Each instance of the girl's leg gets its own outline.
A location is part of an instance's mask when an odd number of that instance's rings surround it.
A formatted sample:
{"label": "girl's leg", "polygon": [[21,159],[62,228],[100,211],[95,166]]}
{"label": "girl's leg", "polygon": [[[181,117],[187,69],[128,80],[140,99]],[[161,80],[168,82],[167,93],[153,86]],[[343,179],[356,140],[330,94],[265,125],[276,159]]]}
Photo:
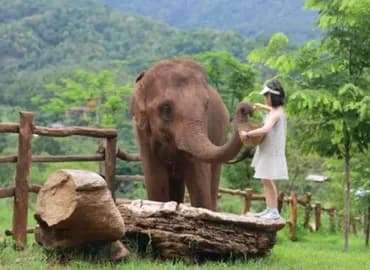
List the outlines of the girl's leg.
{"label": "girl's leg", "polygon": [[268,219],[279,219],[281,218],[277,209],[277,190],[275,185],[272,180],[267,179],[263,179],[262,182],[263,185],[266,202],[266,209],[263,211],[259,213],[252,214],[252,216],[257,217]]}
{"label": "girl's leg", "polygon": [[266,204],[267,208],[273,209],[277,209],[277,190],[275,185],[272,180],[267,179],[263,179],[262,182],[264,190],[264,192],[266,200]]}

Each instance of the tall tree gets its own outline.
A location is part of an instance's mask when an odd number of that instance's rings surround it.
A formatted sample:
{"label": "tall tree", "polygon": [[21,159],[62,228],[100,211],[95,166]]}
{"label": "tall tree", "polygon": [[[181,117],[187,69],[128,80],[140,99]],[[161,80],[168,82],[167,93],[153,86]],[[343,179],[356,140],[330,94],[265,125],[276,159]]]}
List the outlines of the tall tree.
{"label": "tall tree", "polygon": [[[370,23],[370,2],[367,0],[338,0],[334,1],[316,0],[306,0],[306,7],[319,11],[318,25],[325,33],[322,42],[322,46],[331,54],[333,58],[338,59],[345,73],[344,77],[346,82],[338,88],[338,99],[336,105],[340,122],[337,125],[337,130],[342,134],[341,138],[336,140],[342,144],[341,154],[344,158],[345,162],[345,220],[344,249],[348,250],[348,240],[350,221],[350,160],[353,155],[352,146],[356,144],[361,152],[368,147],[370,137],[369,133],[370,127],[370,98],[367,86],[369,82],[361,78],[370,66],[370,31],[369,27]],[[366,87],[365,91],[361,91],[361,87]]]}
{"label": "tall tree", "polygon": [[224,101],[229,111],[232,113],[237,102],[241,101],[246,94],[254,87],[256,72],[249,64],[241,62],[227,51],[217,51],[215,52],[207,52],[196,55],[195,58],[201,62],[206,69],[210,83],[218,90]]}
{"label": "tall tree", "polygon": [[77,118],[83,119],[85,124],[100,127],[111,127],[116,125],[125,113],[127,109],[129,97],[131,90],[131,85],[125,85],[121,86],[117,85],[115,75],[112,71],[104,70],[98,73],[90,72],[82,70],[78,70],[69,78],[61,78],[56,83],[45,85],[49,95],[35,96],[32,100],[33,102],[40,105],[41,109],[46,112],[53,113],[62,117],[66,114],[70,114],[77,111]]}
{"label": "tall tree", "polygon": [[279,75],[288,84],[291,91],[288,108],[292,115],[301,117],[301,135],[304,140],[304,148],[329,156],[335,155],[344,162],[344,192],[345,196],[344,227],[344,250],[348,250],[348,242],[350,219],[350,161],[356,151],[368,151],[370,123],[369,71],[370,65],[370,31],[368,27],[370,23],[370,3],[366,0],[339,0],[335,1],[315,0],[308,0],[305,6],[319,11],[318,25],[324,32],[320,45],[310,41],[297,50],[291,51],[286,50],[288,43],[282,34],[276,35],[271,38],[269,45],[264,48],[253,51],[249,56],[249,60],[258,63],[263,63],[272,69],[276,69]]}

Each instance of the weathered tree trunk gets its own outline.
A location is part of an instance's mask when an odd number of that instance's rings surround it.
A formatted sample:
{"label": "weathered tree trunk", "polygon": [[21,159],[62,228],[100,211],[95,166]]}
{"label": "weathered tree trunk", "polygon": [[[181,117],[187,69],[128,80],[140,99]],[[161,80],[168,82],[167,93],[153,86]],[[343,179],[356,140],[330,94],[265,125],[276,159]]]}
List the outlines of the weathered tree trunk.
{"label": "weathered tree trunk", "polygon": [[50,249],[71,247],[98,241],[110,241],[120,239],[124,236],[124,222],[118,210],[115,205],[111,194],[104,179],[96,173],[78,170],[59,170],[50,175],[46,183],[41,189],[37,198],[35,217],[39,225],[35,232],[36,241],[43,246]]}
{"label": "weathered tree trunk", "polygon": [[148,244],[151,244],[151,249],[156,254],[163,258],[177,259],[179,258],[192,261],[208,259],[217,259],[235,257],[253,257],[269,255],[276,241],[276,232],[284,226],[285,221],[281,220],[274,221],[240,215],[214,212],[203,208],[196,208],[174,202],[162,203],[158,202],[137,200],[137,201],[116,200],[116,204],[121,214],[125,221],[126,229],[126,237],[137,241],[141,239],[144,242],[138,243],[140,248],[143,244],[146,249]]}

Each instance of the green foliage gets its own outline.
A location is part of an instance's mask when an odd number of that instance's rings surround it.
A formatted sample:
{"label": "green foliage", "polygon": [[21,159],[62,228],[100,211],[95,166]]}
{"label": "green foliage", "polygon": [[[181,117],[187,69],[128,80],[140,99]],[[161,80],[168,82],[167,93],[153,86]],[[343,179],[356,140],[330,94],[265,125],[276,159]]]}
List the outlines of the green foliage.
{"label": "green foliage", "polygon": [[246,188],[252,188],[256,194],[261,190],[261,185],[259,181],[253,180],[253,171],[250,166],[251,160],[247,158],[247,160],[234,164],[224,165],[222,169],[222,175],[223,179],[221,183],[223,187],[229,187],[235,189],[240,189],[244,190]]}
{"label": "green foliage", "polygon": [[253,86],[255,82],[256,72],[251,66],[238,60],[229,53],[225,51],[218,51],[216,52],[208,52],[196,55],[195,58],[202,63],[206,70],[208,75],[209,81],[219,92],[229,111],[233,112],[237,103],[243,99],[243,98]]}
{"label": "green foliage", "polygon": [[317,32],[312,31],[312,26],[316,16],[316,12],[301,9],[305,0],[286,1],[288,0],[270,0],[260,1],[256,0],[242,1],[208,0],[179,0],[175,1],[169,0],[159,0],[154,2],[150,0],[143,0],[139,1],[131,0],[100,0],[98,1],[123,10],[162,20],[173,26],[187,29],[192,28],[210,28],[236,31],[248,37],[262,35],[266,37],[276,32],[283,31],[296,42],[303,42],[307,40],[318,36]]}
{"label": "green foliage", "polygon": [[370,13],[370,3],[366,1],[339,1],[330,2],[322,0],[308,0],[305,6],[317,9],[319,13],[318,26],[326,32],[319,46],[311,42],[294,51],[287,51],[286,39],[280,35],[272,37],[270,43],[264,48],[253,51],[248,58],[255,63],[263,64],[277,71],[278,75],[290,88],[288,110],[300,127],[296,134],[297,138],[304,142],[303,149],[316,152],[322,155],[332,157],[333,155],[344,160],[345,204],[345,217],[346,223],[345,248],[347,248],[349,217],[350,161],[357,151],[364,153],[368,148],[370,137],[369,131],[370,129],[368,80],[369,62],[370,51],[367,45],[370,41],[370,33],[368,28]]}
{"label": "green foliage", "polygon": [[289,43],[289,39],[285,34],[281,33],[275,33],[270,39],[266,47],[258,48],[254,49],[248,56],[248,59],[251,63],[266,62],[266,65],[271,68],[287,71],[292,70],[292,65],[289,58],[283,53],[287,51],[286,47]]}
{"label": "green foliage", "polygon": [[322,45],[329,51],[341,58],[346,68],[349,72],[349,76],[359,77],[363,72],[365,68],[370,66],[370,48],[365,44],[369,44],[370,38],[370,30],[368,26],[370,25],[370,4],[368,0],[338,0],[331,4],[324,0],[306,0],[306,7],[320,11],[320,14],[317,23],[319,28],[325,31],[325,33]]}
{"label": "green foliage", "polygon": [[109,127],[116,126],[119,121],[122,121],[122,117],[128,109],[128,101],[132,86],[128,85],[121,86],[117,85],[115,75],[112,71],[102,70],[98,74],[81,70],[77,70],[71,78],[60,78],[56,83],[46,85],[47,95],[39,95],[32,98],[33,102],[40,106],[41,110],[54,113],[61,116],[67,114],[72,115],[76,109],[84,110],[81,114],[77,112],[77,117],[85,119],[86,125],[101,127]]}
{"label": "green foliage", "polygon": [[[0,11],[0,34],[1,38],[0,47],[0,103],[12,106],[19,106],[25,109],[35,111],[40,108],[29,102],[30,98],[39,95],[46,96],[48,93],[43,85],[53,83],[61,77],[69,77],[77,69],[93,71],[120,69],[120,82],[127,83],[132,77],[158,59],[182,55],[191,55],[212,50],[227,50],[233,55],[242,58],[251,46],[249,41],[236,33],[211,30],[180,31],[162,23],[146,18],[115,11],[94,1],[84,0],[73,1],[69,0],[64,1],[52,0],[19,1],[3,0]],[[62,106],[55,100],[57,106]]]}
{"label": "green foliage", "polygon": [[310,149],[329,156],[334,154],[343,157],[345,152],[345,145],[348,140],[355,145],[362,151],[367,148],[369,137],[368,131],[370,127],[369,119],[364,112],[363,106],[367,112],[370,108],[365,101],[366,97],[361,89],[351,84],[347,84],[338,90],[337,94],[327,91],[320,91],[314,90],[298,91],[290,96],[290,110],[301,115],[306,123],[306,128],[300,131],[305,135],[306,141],[311,148]]}

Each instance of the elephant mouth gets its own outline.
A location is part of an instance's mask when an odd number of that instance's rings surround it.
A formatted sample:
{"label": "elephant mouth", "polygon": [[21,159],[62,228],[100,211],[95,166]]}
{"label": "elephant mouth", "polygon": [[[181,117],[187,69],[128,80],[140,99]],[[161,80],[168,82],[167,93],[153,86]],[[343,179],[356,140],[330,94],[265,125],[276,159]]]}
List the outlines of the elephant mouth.
{"label": "elephant mouth", "polygon": [[156,156],[162,161],[168,164],[172,164],[178,157],[180,155],[179,150],[172,135],[171,135],[167,133],[163,134],[160,134],[163,136],[160,136],[152,142],[152,147],[153,153],[156,153]]}

